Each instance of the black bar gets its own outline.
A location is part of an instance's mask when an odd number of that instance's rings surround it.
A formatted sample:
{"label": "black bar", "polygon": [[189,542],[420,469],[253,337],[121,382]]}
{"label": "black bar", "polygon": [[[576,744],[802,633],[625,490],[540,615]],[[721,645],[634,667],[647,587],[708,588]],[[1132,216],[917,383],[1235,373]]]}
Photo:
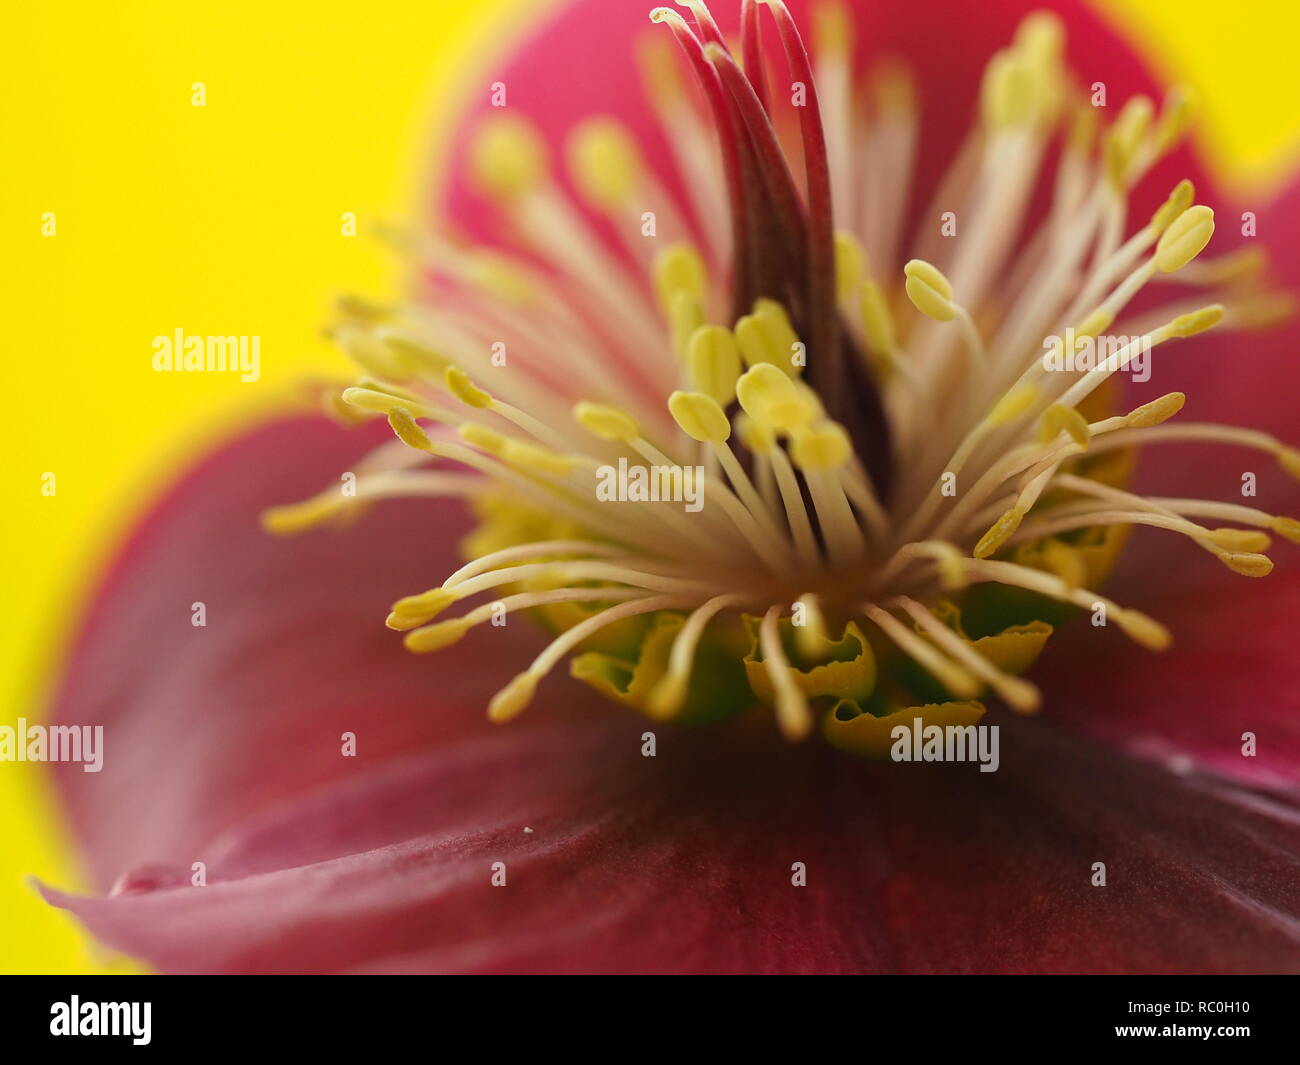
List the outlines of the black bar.
{"label": "black bar", "polygon": [[[891,1046],[928,1055],[936,1050],[1118,1049],[1126,1045],[1138,1053],[1203,1049],[1217,1056],[1294,1046],[1296,985],[1283,978],[1250,977],[874,977],[836,985],[748,982],[744,989],[623,988],[607,980],[584,986],[503,985],[442,977],[54,977],[10,977],[0,993],[0,1018],[6,1049],[151,1052],[244,1050],[342,1053],[416,1050],[427,1060],[481,1053],[493,1058],[514,1042],[534,1052],[549,1047],[617,1052],[623,1046],[657,1045],[679,1053],[714,1045],[724,1050],[790,1033],[794,1047],[821,1058],[837,1043],[864,1060]],[[77,1005],[77,1034],[53,1034],[52,1027],[66,1029]],[[80,1034],[116,1024],[125,1034]],[[143,1028],[148,1003],[147,1043],[137,1043]],[[610,1025],[624,1034],[611,1040]]]}

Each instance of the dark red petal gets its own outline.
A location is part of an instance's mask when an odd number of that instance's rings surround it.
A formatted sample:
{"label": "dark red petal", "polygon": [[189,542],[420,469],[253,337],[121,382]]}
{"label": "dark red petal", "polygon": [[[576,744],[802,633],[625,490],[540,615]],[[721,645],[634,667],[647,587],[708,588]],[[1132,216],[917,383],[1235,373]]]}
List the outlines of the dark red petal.
{"label": "dark red petal", "polygon": [[[48,895],[73,910],[103,939],[172,971],[598,971],[779,972],[1250,971],[1292,968],[1300,960],[1297,809],[1198,778],[1184,779],[1083,744],[1039,723],[1013,722],[1005,729],[1000,772],[983,776],[971,765],[865,765],[821,747],[790,748],[717,730],[693,734],[661,729],[657,758],[641,757],[641,724],[609,714],[579,720],[556,706],[547,715],[372,771],[313,796],[268,810],[209,851],[209,886],[181,886],[98,901]],[[1091,885],[1097,861],[1106,864],[1107,887]],[[796,861],[807,869],[807,887],[790,882]],[[505,864],[506,886],[490,883],[497,862]]]}
{"label": "dark red petal", "polygon": [[[1130,643],[1112,627],[1095,629],[1083,616],[1056,635],[1034,672],[1045,693],[1045,714],[1122,748],[1176,765],[1196,764],[1245,783],[1272,787],[1300,785],[1300,670],[1294,648],[1300,614],[1300,550],[1282,541],[1274,553],[1280,565],[1268,577],[1255,579],[1235,575],[1190,544],[1170,543],[1145,535],[1146,543],[1106,586],[1112,596],[1165,622],[1173,633],[1173,646],[1158,655]],[[1160,581],[1137,571],[1159,558]],[[1254,755],[1243,754],[1247,732],[1255,736]]]}
{"label": "dark red petal", "polygon": [[[1294,971],[1300,956],[1300,794],[1283,798],[1258,795],[1197,774],[1180,777],[1069,735],[1050,721],[1003,721],[1001,770],[982,778],[971,766],[896,766],[891,786],[879,798],[880,819],[887,827],[895,871],[884,900],[900,967],[910,971],[1013,972],[1188,972]],[[1105,887],[1093,885],[1094,863],[1105,863]]]}
{"label": "dark red petal", "polygon": [[[1294,910],[1294,879],[1279,878],[1295,849],[1293,822],[1220,799],[1164,771],[1104,755],[1042,726],[1008,728],[1000,772],[982,776],[971,766],[867,766],[816,745],[793,748],[736,730],[659,728],[657,757],[642,757],[643,721],[557,676],[519,722],[493,727],[481,715],[485,696],[517,670],[521,644],[537,642],[526,626],[508,625],[433,659],[411,658],[378,620],[390,598],[441,576],[458,520],[446,506],[392,505],[346,530],[273,541],[255,527],[260,506],[304,494],[348,466],[361,441],[321,422],[298,420],[261,429],[212,457],[169,495],[119,560],[74,652],[56,715],[61,722],[106,725],[104,772],[59,767],[59,786],[102,887],[128,873],[120,895],[96,901],[50,893],[107,942],[173,971],[458,970],[625,970],[1242,969],[1276,966],[1295,955],[1276,927]],[[1113,880],[1105,891],[1088,887],[1090,861],[1107,861]],[[208,628],[190,627],[190,604],[207,602]],[[358,757],[340,757],[341,732],[357,733]],[[207,887],[190,887],[192,862],[205,862]],[[793,862],[808,867],[808,888],[790,885]],[[507,887],[492,887],[492,863],[506,862]]]}

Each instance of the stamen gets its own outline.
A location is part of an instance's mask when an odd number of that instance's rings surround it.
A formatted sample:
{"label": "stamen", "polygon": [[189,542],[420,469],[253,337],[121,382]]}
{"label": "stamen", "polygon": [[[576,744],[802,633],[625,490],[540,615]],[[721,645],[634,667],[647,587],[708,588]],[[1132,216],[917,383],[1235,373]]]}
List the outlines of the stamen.
{"label": "stamen", "polygon": [[648,699],[648,708],[654,716],[665,719],[675,716],[684,704],[687,696],[692,665],[699,642],[709,622],[723,609],[743,603],[746,597],[740,594],[723,594],[708,600],[691,613],[677,635],[670,651],[667,669]]}
{"label": "stamen", "polygon": [[793,676],[793,670],[783,648],[778,627],[778,620],[782,612],[781,605],[773,605],[768,609],[760,626],[760,644],[764,666],[771,681],[775,696],[775,707],[779,728],[787,740],[796,741],[804,738],[813,728],[813,716],[806,698]]}
{"label": "stamen", "polygon": [[647,598],[645,590],[632,588],[566,588],[537,592],[527,592],[505,597],[497,602],[483,604],[461,617],[417,628],[407,633],[403,643],[410,652],[424,654],[441,650],[459,641],[472,627],[489,621],[501,611],[510,612],[558,603],[571,602],[616,601]]}
{"label": "stamen", "polygon": [[553,640],[534,660],[527,670],[519,674],[493,697],[488,708],[488,716],[492,721],[503,722],[512,719],[524,710],[532,700],[539,683],[566,654],[596,632],[624,619],[684,605],[689,601],[675,596],[659,596],[640,599],[610,608],[580,622]]}
{"label": "stamen", "polygon": [[938,652],[935,647],[910,631],[889,613],[872,603],[864,603],[861,609],[902,651],[932,674],[950,693],[960,699],[974,699],[980,694],[981,684],[969,670]]}
{"label": "stamen", "polygon": [[988,685],[1014,709],[1023,713],[1034,712],[1041,704],[1041,693],[1033,684],[998,669],[920,603],[909,597],[901,596],[894,601],[912,616],[923,629],[955,660]]}
{"label": "stamen", "polygon": [[[1089,546],[1115,526],[1148,525],[1184,535],[1239,574],[1263,576],[1272,533],[1300,543],[1300,521],[1239,504],[1142,496],[1114,486],[1108,452],[1176,441],[1222,443],[1265,451],[1300,480],[1300,451],[1256,430],[1204,424],[1165,424],[1185,403],[1176,391],[1123,414],[1092,417],[1096,389],[1151,348],[1213,327],[1267,324],[1289,311],[1284,297],[1264,287],[1262,257],[1252,250],[1197,261],[1214,233],[1214,213],[1181,181],[1149,219],[1130,224],[1129,191],[1184,134],[1189,97],[1171,90],[1160,113],[1144,96],[1128,100],[1108,129],[1069,86],[1059,17],[1031,15],[984,71],[978,122],[939,181],[928,217],[953,209],[965,220],[958,240],[924,227],[907,255],[899,254],[916,170],[919,111],[905,69],[878,65],[860,93],[854,81],[851,13],[839,3],[815,12],[816,66],[782,0],[741,0],[739,48],[734,56],[703,0],[682,0],[694,23],[663,7],[650,16],[670,29],[704,101],[686,95],[667,40],[647,54],[650,101],[678,174],[650,167],[629,128],[606,116],[580,121],[564,144],[569,186],[553,175],[546,140],[529,120],[509,113],[484,119],[468,147],[468,180],[499,209],[510,244],[491,251],[433,231],[382,227],[421,283],[420,298],[390,306],[349,298],[330,334],[361,369],[355,386],[327,398],[335,418],[386,417],[396,437],[355,464],[357,496],[332,490],[263,516],[273,532],[299,532],[383,497],[480,497],[483,526],[468,543],[488,549],[430,590],[397,600],[386,621],[417,654],[449,646],[497,613],[590,603],[545,614],[565,630],[491,701],[496,721],[522,712],[548,671],[591,636],[630,617],[680,610],[685,618],[665,617],[620,631],[648,633],[637,661],[666,671],[629,701],[664,719],[681,713],[693,691],[693,670],[733,650],[734,626],[713,623],[728,609],[761,615],[756,638],[783,735],[797,740],[816,724],[802,675],[788,660],[781,619],[791,608],[804,615],[792,634],[801,662],[826,663],[834,647],[826,626],[862,612],[897,653],[881,661],[887,698],[911,697],[917,663],[960,700],[990,688],[1021,713],[1038,707],[1038,689],[987,658],[938,602],[978,580],[1107,614],[1131,639],[1157,650],[1170,642],[1162,625],[1090,592],[1107,560]],[[768,84],[759,2],[769,6],[791,83],[802,83],[798,136]],[[1041,355],[1052,340],[1101,343],[1118,320],[1130,338],[1100,362],[1057,373]],[[611,460],[651,464],[649,491],[612,499],[602,486]],[[664,505],[667,471],[701,471],[702,508]],[[655,206],[661,239],[641,238],[638,203]],[[1135,301],[1162,280],[1177,286],[1174,298]],[[990,558],[1009,545],[1030,544],[1022,563]],[[883,281],[903,262],[904,304]],[[453,603],[509,592],[438,621]],[[510,345],[511,372],[495,370],[498,340]],[[422,469],[436,459],[468,472]],[[755,693],[727,693],[738,710]]]}

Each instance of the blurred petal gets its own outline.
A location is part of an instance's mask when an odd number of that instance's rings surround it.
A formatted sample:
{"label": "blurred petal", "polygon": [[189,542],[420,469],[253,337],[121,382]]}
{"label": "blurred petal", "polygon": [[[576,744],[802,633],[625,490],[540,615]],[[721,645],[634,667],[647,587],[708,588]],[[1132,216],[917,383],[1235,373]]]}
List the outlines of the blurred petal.
{"label": "blurred petal", "polygon": [[[1150,543],[1146,557],[1162,546],[1161,582],[1148,579],[1132,592],[1122,573],[1107,589],[1169,624],[1175,638],[1171,648],[1157,655],[1131,644],[1111,628],[1093,628],[1084,617],[1061,629],[1034,673],[1046,692],[1045,713],[1129,751],[1144,754],[1181,768],[1196,764],[1256,786],[1300,785],[1300,673],[1295,652],[1295,634],[1300,623],[1300,565],[1292,545],[1282,543],[1277,551],[1281,564],[1267,577],[1253,580],[1232,574],[1195,549]],[[1251,751],[1246,732],[1256,737]]]}

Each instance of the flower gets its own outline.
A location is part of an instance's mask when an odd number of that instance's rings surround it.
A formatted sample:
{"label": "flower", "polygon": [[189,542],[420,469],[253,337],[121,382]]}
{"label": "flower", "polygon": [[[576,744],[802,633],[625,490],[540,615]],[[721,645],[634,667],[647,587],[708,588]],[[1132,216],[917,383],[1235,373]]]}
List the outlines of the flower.
{"label": "flower", "polygon": [[[708,970],[1250,969],[1294,965],[1295,734],[1266,711],[1254,729],[1234,673],[1168,652],[1174,665],[1141,664],[1141,701],[1118,686],[1114,628],[1154,651],[1170,642],[1163,624],[1096,592],[1135,524],[1182,534],[1237,574],[1266,575],[1268,531],[1297,539],[1297,523],[1270,510],[1136,490],[1127,456],[1158,442],[1227,443],[1263,451],[1297,474],[1300,456],[1265,430],[1174,420],[1193,388],[1118,409],[1113,378],[1151,348],[1213,326],[1267,326],[1279,309],[1251,253],[1202,258],[1215,218],[1188,181],[1169,181],[1154,208],[1130,211],[1130,192],[1174,146],[1187,120],[1186,98],[1133,96],[1102,131],[1066,71],[1061,22],[1050,15],[978,29],[1006,34],[981,80],[978,126],[943,179],[901,66],[874,67],[869,109],[856,104],[849,10],[824,6],[810,69],[795,18],[779,3],[742,5],[736,55],[701,3],[693,25],[666,8],[651,15],[681,46],[720,131],[722,174],[710,165],[711,126],[652,52],[651,110],[685,179],[643,155],[645,115],[591,120],[566,133],[572,197],[548,173],[546,133],[514,111],[467,123],[456,217],[482,238],[484,217],[508,222],[511,241],[497,246],[396,234],[420,270],[419,298],[395,309],[353,302],[335,333],[366,373],[337,411],[384,415],[398,437],[350,464],[348,445],[315,422],[280,424],[212,460],[144,527],[92,616],[61,702],[83,716],[94,691],[135,772],[61,781],[101,881],[127,871],[108,900],[50,895],[107,940],[173,970],[665,969]],[[158,567],[216,558],[239,626],[146,671],[113,642],[146,626]],[[899,721],[967,725],[985,718],[985,689],[1007,703],[1003,766],[989,777],[938,766],[863,763],[817,745],[775,743],[765,722],[798,741],[818,726],[835,747],[882,756]],[[1263,594],[1218,586],[1201,584],[1202,641],[1248,641],[1256,683],[1295,702]],[[279,500],[286,482],[343,471],[357,486],[266,511],[272,531],[295,532],[386,498],[404,499],[345,533],[223,551],[230,519]],[[351,604],[443,563],[444,583],[395,601],[388,619],[413,652],[459,647],[437,682],[357,626]],[[539,38],[500,84],[516,101],[569,54],[619,18],[591,3]],[[477,695],[502,722],[547,695],[541,681],[573,651],[572,675],[655,722],[592,707],[572,690],[494,734],[470,723]],[[592,483],[630,460],[653,468],[641,485],[683,495],[703,486],[703,510],[597,494]],[[1041,721],[1039,688],[1021,676],[1071,610],[1093,614],[1064,627]],[[1111,355],[1072,373],[1045,360],[1044,337],[1072,353],[1119,334]],[[788,63],[790,92],[757,62],[765,6]],[[552,638],[521,672],[505,673],[529,635],[517,612],[533,612]],[[462,496],[476,504],[464,567],[445,557]],[[928,200],[951,213],[931,235],[907,213]],[[1271,728],[1264,756],[1241,757],[1239,732]],[[1150,294],[1156,280],[1197,294],[1163,303]],[[1121,565],[1110,584],[1135,595],[1142,583]],[[508,592],[447,621],[456,602]],[[1088,60],[1113,64],[1091,25]]]}

